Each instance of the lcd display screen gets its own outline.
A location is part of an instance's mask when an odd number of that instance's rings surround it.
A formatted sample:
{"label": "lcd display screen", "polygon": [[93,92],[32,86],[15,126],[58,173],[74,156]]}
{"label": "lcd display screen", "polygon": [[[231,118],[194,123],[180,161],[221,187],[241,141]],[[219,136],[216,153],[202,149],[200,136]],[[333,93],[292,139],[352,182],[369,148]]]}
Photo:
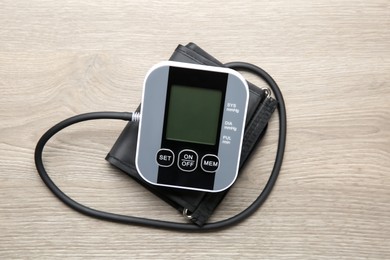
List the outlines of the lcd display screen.
{"label": "lcd display screen", "polygon": [[167,120],[166,123],[166,139],[169,140],[189,142],[210,145],[216,145],[217,139],[221,108],[222,91],[214,89],[201,88],[181,85],[172,85],[170,91]]}

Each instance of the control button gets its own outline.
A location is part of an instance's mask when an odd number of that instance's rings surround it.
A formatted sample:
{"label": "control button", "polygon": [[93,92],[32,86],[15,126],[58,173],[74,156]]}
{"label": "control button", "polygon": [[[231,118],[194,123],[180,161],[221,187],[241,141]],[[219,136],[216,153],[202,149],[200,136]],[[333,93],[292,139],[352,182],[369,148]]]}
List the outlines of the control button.
{"label": "control button", "polygon": [[197,166],[198,157],[197,153],[191,150],[183,150],[179,153],[178,162],[178,167],[183,171],[185,171],[190,172],[195,170]]}
{"label": "control button", "polygon": [[204,156],[203,157],[201,161],[201,167],[203,171],[208,172],[216,172],[219,167],[219,159],[216,155],[208,154]]}
{"label": "control button", "polygon": [[167,149],[161,149],[157,152],[156,159],[156,160],[159,165],[159,166],[166,167],[170,167],[174,162],[174,154],[171,150]]}

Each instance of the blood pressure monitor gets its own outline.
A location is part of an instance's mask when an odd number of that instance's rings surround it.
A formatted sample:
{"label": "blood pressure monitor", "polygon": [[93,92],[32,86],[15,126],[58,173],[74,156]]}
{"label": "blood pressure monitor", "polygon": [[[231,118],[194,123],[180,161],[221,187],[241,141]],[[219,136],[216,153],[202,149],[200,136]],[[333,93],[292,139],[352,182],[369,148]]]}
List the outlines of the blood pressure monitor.
{"label": "blood pressure monitor", "polygon": [[238,174],[240,158],[249,94],[247,83],[241,75],[232,69],[167,61],[155,65],[147,74],[144,83],[136,156],[136,167],[141,177],[146,181],[155,185],[202,191],[217,192],[227,189],[233,184]]}

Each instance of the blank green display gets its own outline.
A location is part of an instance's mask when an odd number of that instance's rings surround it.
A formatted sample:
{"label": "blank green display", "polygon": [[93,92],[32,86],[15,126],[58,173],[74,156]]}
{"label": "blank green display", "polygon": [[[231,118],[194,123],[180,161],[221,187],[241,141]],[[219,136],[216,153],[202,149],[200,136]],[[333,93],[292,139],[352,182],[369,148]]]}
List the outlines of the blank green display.
{"label": "blank green display", "polygon": [[168,112],[166,126],[166,139],[171,140],[197,143],[211,145],[215,145],[217,141],[217,137],[220,115],[222,92],[214,89],[199,88],[190,86],[172,85],[170,92]]}

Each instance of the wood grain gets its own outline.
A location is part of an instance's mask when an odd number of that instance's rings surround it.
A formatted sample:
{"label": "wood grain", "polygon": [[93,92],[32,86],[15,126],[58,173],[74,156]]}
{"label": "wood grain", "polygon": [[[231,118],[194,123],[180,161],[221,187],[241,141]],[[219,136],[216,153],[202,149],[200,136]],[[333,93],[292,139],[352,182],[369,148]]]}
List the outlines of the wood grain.
{"label": "wood grain", "polygon": [[[294,1],[148,1],[26,1],[3,0],[0,7],[0,259],[102,258],[142,259],[390,259],[390,5],[388,0]],[[214,233],[181,233],[108,223],[83,216],[66,207],[49,192],[37,175],[33,160],[33,153],[36,142],[46,129],[62,119],[83,112],[108,110],[119,111],[133,111],[140,101],[143,78],[150,66],[169,57],[177,44],[193,41],[223,61],[243,60],[257,64],[269,72],[279,84],[285,97],[288,115],[288,140],[282,172],[275,188],[263,207],[249,219],[234,227]],[[45,165],[56,183],[73,198],[91,207],[118,213],[177,221],[185,221],[176,211],[105,162],[104,158],[124,126],[123,122],[104,121],[79,124],[62,132],[49,143],[45,151]],[[264,185],[272,168],[277,140],[278,119],[276,113],[271,121],[267,135],[246,169],[213,217],[213,221],[225,218],[241,211],[253,201]],[[244,75],[258,85],[265,84],[249,74]]]}

